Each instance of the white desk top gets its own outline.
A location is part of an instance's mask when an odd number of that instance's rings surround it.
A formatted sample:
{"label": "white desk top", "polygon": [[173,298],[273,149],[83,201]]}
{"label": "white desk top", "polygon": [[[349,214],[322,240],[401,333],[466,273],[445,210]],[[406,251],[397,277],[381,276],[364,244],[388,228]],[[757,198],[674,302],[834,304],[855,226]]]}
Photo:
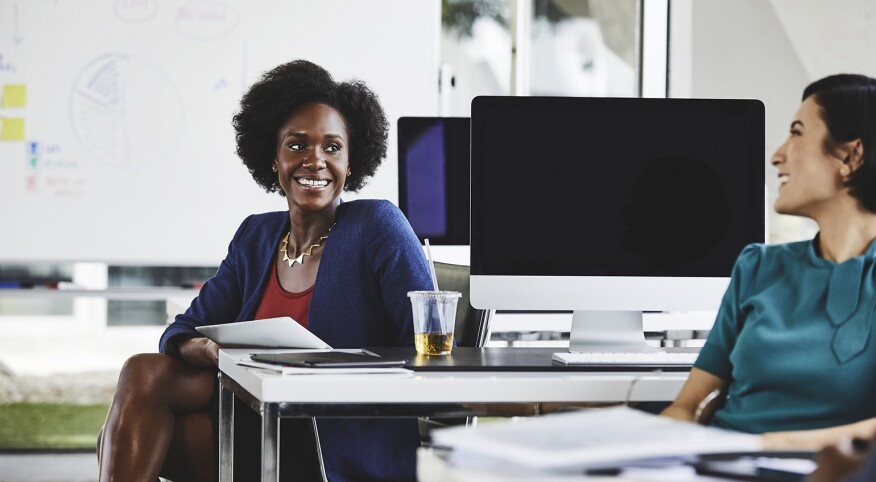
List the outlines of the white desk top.
{"label": "white desk top", "polygon": [[291,351],[289,350],[244,349],[222,349],[219,358],[219,369],[261,402],[316,403],[423,403],[571,402],[672,401],[680,390],[687,377],[687,372],[658,373],[608,372],[419,372],[409,376],[385,375],[282,375],[266,370],[245,367],[237,364],[238,360],[247,359],[252,352]]}

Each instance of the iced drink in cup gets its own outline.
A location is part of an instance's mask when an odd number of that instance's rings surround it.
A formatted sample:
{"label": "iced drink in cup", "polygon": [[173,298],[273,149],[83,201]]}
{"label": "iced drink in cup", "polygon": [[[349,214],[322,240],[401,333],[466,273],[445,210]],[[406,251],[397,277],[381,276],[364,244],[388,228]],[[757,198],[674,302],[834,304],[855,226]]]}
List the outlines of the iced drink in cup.
{"label": "iced drink in cup", "polygon": [[456,314],[457,303],[462,293],[451,291],[412,291],[407,293],[411,300],[413,312],[414,332],[414,340],[417,353],[423,355],[447,355],[451,353]]}

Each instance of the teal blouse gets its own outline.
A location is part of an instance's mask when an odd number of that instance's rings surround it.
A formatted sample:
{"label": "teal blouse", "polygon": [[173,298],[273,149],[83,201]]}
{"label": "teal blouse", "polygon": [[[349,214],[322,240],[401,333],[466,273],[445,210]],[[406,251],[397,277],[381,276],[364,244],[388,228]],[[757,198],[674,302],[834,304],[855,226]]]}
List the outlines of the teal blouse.
{"label": "teal blouse", "polygon": [[816,251],[816,240],[778,245],[748,245],[736,261],[729,287],[723,299],[713,329],[694,366],[729,382],[726,405],[715,414],[714,424],[749,433],[819,428],[850,423],[876,416],[876,348],[873,343],[876,324],[872,323],[876,301],[875,240],[865,254],[839,264],[821,258]]}

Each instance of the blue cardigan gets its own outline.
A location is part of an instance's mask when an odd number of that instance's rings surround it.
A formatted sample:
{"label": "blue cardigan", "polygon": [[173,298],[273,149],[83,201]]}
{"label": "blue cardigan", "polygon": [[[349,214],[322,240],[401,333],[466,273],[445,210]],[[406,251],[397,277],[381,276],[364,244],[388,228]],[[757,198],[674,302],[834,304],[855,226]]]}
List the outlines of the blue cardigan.
{"label": "blue cardigan", "polygon": [[[432,289],[428,264],[418,240],[401,212],[388,201],[358,200],[340,204],[335,225],[325,243],[310,305],[308,329],[334,348],[359,348],[365,346],[409,346],[413,344],[412,310],[407,291]],[[200,336],[194,328],[200,325],[236,322],[251,319],[259,304],[273,265],[272,261],[279,242],[289,228],[289,212],[284,211],[249,216],[244,220],[231,241],[227,255],[214,276],[206,282],[186,312],[178,316],[160,338],[160,352],[165,353],[176,349],[170,341]],[[416,449],[419,444],[416,420],[358,420],[320,419],[317,424],[328,478],[332,481],[359,480],[414,480]]]}

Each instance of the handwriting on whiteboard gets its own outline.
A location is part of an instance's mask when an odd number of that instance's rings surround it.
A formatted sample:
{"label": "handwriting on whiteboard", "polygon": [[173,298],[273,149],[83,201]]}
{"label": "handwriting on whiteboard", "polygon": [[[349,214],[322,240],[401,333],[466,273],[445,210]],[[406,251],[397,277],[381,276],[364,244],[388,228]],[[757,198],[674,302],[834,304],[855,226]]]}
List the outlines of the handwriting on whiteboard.
{"label": "handwriting on whiteboard", "polygon": [[137,23],[144,22],[154,17],[158,11],[158,0],[117,0],[114,6],[114,10],[117,17],[124,21],[132,23]]}
{"label": "handwriting on whiteboard", "polygon": [[200,2],[193,2],[179,8],[176,13],[176,28],[182,35],[199,40],[213,40],[223,37],[233,31],[237,25],[240,16],[235,10],[220,2],[204,1]]}

